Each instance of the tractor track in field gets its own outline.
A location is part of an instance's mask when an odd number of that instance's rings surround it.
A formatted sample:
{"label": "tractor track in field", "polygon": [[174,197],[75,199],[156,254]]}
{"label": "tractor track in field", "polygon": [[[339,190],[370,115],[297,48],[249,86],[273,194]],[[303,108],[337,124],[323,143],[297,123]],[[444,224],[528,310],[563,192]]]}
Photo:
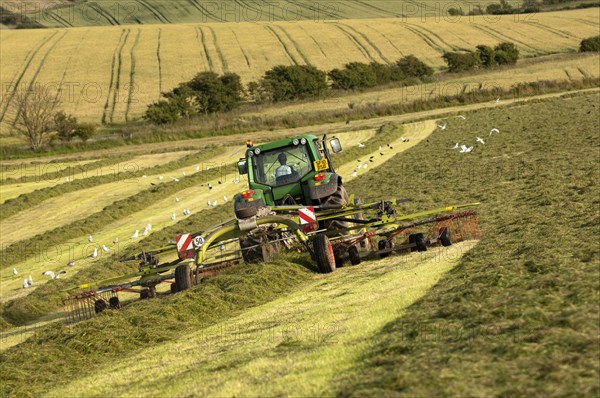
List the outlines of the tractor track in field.
{"label": "tractor track in field", "polygon": [[230,30],[234,37],[238,45],[241,52],[244,57],[246,64],[249,67],[247,68],[251,68],[251,65],[250,60],[246,52],[241,44],[237,35],[234,29],[232,28],[230,28]]}
{"label": "tractor track in field", "polygon": [[425,35],[429,37],[430,36],[434,37],[435,38],[441,43],[440,48],[444,48],[441,46],[445,46],[453,51],[457,51],[461,49],[460,48],[453,45],[444,40],[442,37],[431,30],[427,28],[420,25],[406,23],[415,29],[420,31]]}
{"label": "tractor track in field", "polygon": [[160,28],[158,29],[157,42],[157,47],[156,54],[158,66],[159,89],[159,96],[158,94],[159,99],[160,99],[162,91],[162,67],[160,51],[161,49],[161,43],[162,29]]}
{"label": "tractor track in field", "polygon": [[[109,83],[109,90],[107,94],[107,98],[104,106],[104,110],[102,118],[102,123],[105,124],[112,122],[114,111],[118,97],[118,92],[120,80],[120,72],[122,60],[122,51],[127,41],[131,29],[123,29],[119,38],[119,41],[114,51],[111,66],[111,77]],[[112,101],[111,98],[111,93],[112,95]]]}
{"label": "tractor track in field", "polygon": [[[31,90],[34,85],[37,78],[48,56],[59,42],[69,33],[65,31],[62,36],[55,40],[52,44],[48,49],[40,61],[37,68],[28,85],[27,92],[28,94],[24,97],[27,98]],[[13,128],[15,126],[18,118],[22,110],[20,106],[17,110],[17,112],[12,124]]]}
{"label": "tractor track in field", "polygon": [[357,38],[345,29],[343,28],[341,24],[337,23],[334,26],[344,34],[358,49],[364,56],[367,59],[371,62],[377,62],[377,60],[371,55],[369,51],[364,45],[359,42]]}
{"label": "tractor track in field", "polygon": [[221,63],[222,71],[222,73],[227,73],[229,69],[228,64],[222,52],[217,39],[217,36],[213,28],[209,26],[207,26],[207,28],[210,32],[212,37],[213,44],[217,53],[218,56]]}
{"label": "tractor track in field", "polygon": [[128,90],[128,95],[125,112],[125,121],[129,121],[129,112],[136,86],[135,85],[135,72],[136,64],[135,51],[138,45],[141,32],[141,29],[138,29],[134,42],[130,50],[130,71],[129,78],[130,78]]}
{"label": "tractor track in field", "polygon": [[40,42],[36,48],[28,54],[25,60],[25,64],[19,76],[13,86],[13,90],[7,99],[1,114],[0,117],[0,121],[1,123],[4,119],[7,111],[17,90],[20,85],[21,81],[28,70],[30,66],[32,61],[43,46],[54,37],[59,33],[57,31],[41,39]]}
{"label": "tractor track in field", "polygon": [[278,25],[278,27],[283,34],[285,35],[295,48],[297,53],[301,56],[304,61],[305,65],[312,65],[310,61],[306,55],[303,52],[300,46],[293,38],[283,27]]}
{"label": "tractor track in field", "polygon": [[368,28],[372,30],[378,34],[386,40],[400,55],[400,56],[404,56],[404,54],[395,44],[392,40],[391,40],[384,34],[376,28],[374,26],[368,25],[364,25]]}
{"label": "tractor track in field", "polygon": [[310,36],[310,38],[318,48],[322,55],[326,58],[328,57],[319,43],[314,37],[313,35],[309,33],[303,25],[299,25],[300,27],[309,38]]}
{"label": "tractor track in field", "polygon": [[386,10],[369,3],[369,2],[362,0],[355,0],[355,4],[356,3],[363,5],[364,7],[372,9],[382,13],[377,16],[382,17],[388,18],[391,17],[399,18],[404,16],[400,14],[394,14],[390,15],[390,10]]}
{"label": "tractor track in field", "polygon": [[[190,0],[194,7],[201,11],[203,15],[212,19],[217,22],[222,22],[222,20],[220,19],[215,18],[213,14],[208,11],[198,0]],[[206,21],[201,21],[204,22]]]}
{"label": "tractor track in field", "polygon": [[196,37],[199,41],[202,46],[204,53],[203,62],[206,61],[205,65],[209,71],[215,71],[214,63],[213,62],[212,57],[211,57],[207,46],[204,32],[200,26],[196,26]]}
{"label": "tractor track in field", "polygon": [[544,52],[535,47],[516,39],[514,39],[488,26],[484,26],[477,24],[470,24],[475,28],[491,36],[504,42],[511,42],[519,44],[532,50],[534,54],[538,54],[542,55],[547,53]]}
{"label": "tractor track in field", "polygon": [[145,0],[136,0],[136,1],[149,11],[160,22],[166,24],[171,24],[171,21],[156,7],[149,3]]}
{"label": "tractor track in field", "polygon": [[285,43],[282,39],[272,27],[267,25],[264,25],[265,29],[266,29],[271,32],[271,33],[276,39],[280,44],[284,51],[287,57],[291,64],[296,65],[300,64],[299,63],[290,51]]}
{"label": "tractor track in field", "polygon": [[440,46],[434,41],[426,35],[424,34],[419,30],[411,26],[406,23],[397,23],[397,25],[398,25],[409,31],[424,41],[426,45],[433,49],[441,55],[445,53],[445,52],[444,48]]}
{"label": "tractor track in field", "polygon": [[95,11],[101,16],[108,21],[110,25],[120,25],[120,22],[109,12],[108,12],[104,9],[99,5],[99,4],[91,2],[93,3],[87,3],[87,5]]}
{"label": "tractor track in field", "polygon": [[69,21],[65,19],[60,15],[59,14],[52,11],[49,11],[44,14],[48,16],[49,16],[55,20],[56,22],[60,24],[64,27],[73,27],[73,26]]}
{"label": "tractor track in field", "polygon": [[[353,32],[364,39],[367,44],[375,51],[384,62],[389,63],[391,62],[376,45],[369,39],[368,35],[367,35],[360,31],[356,28],[346,24],[342,23],[339,24],[344,26],[349,30]],[[365,49],[368,46],[364,46]]]}
{"label": "tractor track in field", "polygon": [[525,21],[529,26],[535,27],[541,30],[549,32],[568,39],[573,39],[580,40],[577,36],[573,35],[568,32],[553,28],[549,26],[541,24],[538,22]]}

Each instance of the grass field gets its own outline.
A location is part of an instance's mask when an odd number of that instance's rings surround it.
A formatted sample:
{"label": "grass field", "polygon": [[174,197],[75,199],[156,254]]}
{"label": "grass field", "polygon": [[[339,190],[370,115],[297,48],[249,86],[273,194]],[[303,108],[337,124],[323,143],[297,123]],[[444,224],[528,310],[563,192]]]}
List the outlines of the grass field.
{"label": "grass field", "polygon": [[[461,111],[464,120],[453,114],[438,121],[448,126],[442,131],[429,122],[394,130],[398,134],[436,129],[418,144],[382,160],[380,164],[348,182],[349,189],[365,200],[411,196],[407,211],[466,201],[481,201],[480,216],[483,239],[467,252],[460,244],[439,261],[435,250],[422,257],[394,257],[340,270],[329,276],[314,275],[297,264],[311,268],[308,258],[296,255],[271,266],[238,267],[184,294],[139,303],[71,327],[53,325],[0,354],[0,371],[5,376],[2,388],[6,395],[36,395],[39,391],[56,397],[75,394],[90,396],[156,394],[161,395],[336,395],[343,396],[520,395],[597,395],[600,372],[598,336],[598,237],[600,221],[597,196],[600,100],[597,92]],[[181,229],[200,228],[230,213],[222,206],[197,212],[188,219],[167,226],[148,237],[147,245],[157,244]],[[41,286],[30,294],[33,304],[44,306],[33,298],[58,296],[50,291],[98,272],[98,278],[120,268],[104,257],[69,280]],[[474,145],[473,153],[463,155],[451,149],[456,142]],[[171,195],[163,197],[146,216],[172,205]],[[340,153],[348,164],[355,162],[356,145]],[[364,132],[358,140],[366,142],[373,133]],[[191,187],[185,198],[202,194]],[[27,310],[26,298],[13,300]],[[147,220],[133,215],[130,220],[144,224]],[[475,143],[476,135],[485,138],[485,145]],[[495,126],[501,133],[488,135]],[[51,359],[53,367],[41,367]]]}
{"label": "grass field", "polygon": [[[278,64],[311,64],[323,69],[339,67],[350,61],[372,62],[389,62],[411,53],[438,69],[443,67],[442,52],[471,48],[478,44],[492,45],[502,41],[514,41],[525,58],[553,53],[575,51],[581,39],[596,34],[599,22],[597,9],[537,14],[534,19],[516,19],[512,16],[493,21],[480,17],[458,21],[410,19],[368,19],[325,22],[226,23],[101,27],[23,31],[2,31],[1,50],[5,61],[0,72],[3,88],[0,104],[0,118],[3,133],[8,131],[16,114],[11,87],[29,87],[37,83],[60,89],[62,105],[66,111],[85,121],[113,123],[139,119],[149,103],[158,100],[161,91],[167,91],[201,71],[211,70],[219,73],[230,71],[239,73],[245,83],[257,79],[269,68]],[[586,69],[586,73],[594,74],[596,69]],[[574,77],[580,72],[573,69]],[[237,43],[234,47],[225,43]]]}
{"label": "grass field", "polygon": [[[39,3],[23,7],[30,17],[38,21],[45,26],[56,27],[90,26],[99,25],[162,24],[205,22],[271,22],[319,21],[345,19],[402,17],[447,17],[449,7],[461,7],[466,14],[476,6],[468,1],[453,1],[445,0],[434,4],[418,3],[407,1],[365,0],[348,0],[340,2],[322,2],[311,0],[285,0],[267,3],[237,0],[228,0],[217,2],[211,2],[192,0],[153,0],[129,2],[125,3],[108,0],[100,0],[92,3],[80,2],[73,4],[62,2],[52,2],[46,7],[40,7]],[[485,8],[493,0],[485,0],[477,4]],[[522,5],[516,1],[508,1],[516,7]],[[12,2],[6,2],[10,9]]]}

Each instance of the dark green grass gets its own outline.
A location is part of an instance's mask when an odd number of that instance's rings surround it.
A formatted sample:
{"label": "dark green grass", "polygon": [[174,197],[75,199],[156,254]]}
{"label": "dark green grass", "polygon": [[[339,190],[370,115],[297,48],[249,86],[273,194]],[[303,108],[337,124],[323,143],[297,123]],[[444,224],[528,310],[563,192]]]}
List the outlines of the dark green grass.
{"label": "dark green grass", "polygon": [[[416,200],[409,208],[420,208],[481,200],[480,215],[483,239],[433,290],[409,309],[408,313],[388,325],[374,338],[375,347],[349,375],[341,376],[337,384],[338,396],[599,396],[599,273],[600,199],[598,194],[600,129],[600,98],[596,95],[552,100],[505,109],[483,110],[466,114],[468,120],[448,119],[448,130],[434,133],[428,141],[399,155],[382,167],[350,183],[349,191],[362,193],[367,199],[412,197]],[[457,142],[476,146],[472,154],[461,154],[449,149]],[[476,134],[487,140],[484,147],[473,142]],[[488,132],[493,127],[500,128],[501,134],[489,137]]]}
{"label": "dark green grass", "polygon": [[44,393],[50,385],[66,384],[74,378],[93,373],[97,366],[119,356],[130,355],[157,344],[178,339],[186,334],[236,315],[246,308],[267,302],[291,290],[310,278],[311,272],[302,266],[284,259],[279,259],[276,263],[234,267],[188,291],[160,299],[135,302],[118,311],[106,311],[93,319],[70,326],[55,324],[48,327],[16,348],[0,354],[1,396],[37,396]]}

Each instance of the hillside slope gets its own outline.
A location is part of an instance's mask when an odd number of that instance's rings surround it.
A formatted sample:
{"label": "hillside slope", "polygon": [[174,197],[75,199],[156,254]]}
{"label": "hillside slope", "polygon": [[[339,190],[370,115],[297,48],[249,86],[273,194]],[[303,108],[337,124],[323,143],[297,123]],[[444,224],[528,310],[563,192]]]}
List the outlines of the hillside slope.
{"label": "hillside slope", "polygon": [[[304,393],[347,396],[514,395],[597,395],[600,372],[598,334],[599,253],[596,239],[600,232],[600,202],[597,195],[599,135],[600,99],[597,93],[468,112],[442,121],[447,128],[349,183],[349,189],[365,199],[412,196],[406,211],[455,202],[479,200],[483,240],[453,264],[405,261],[404,256],[348,268],[330,276],[316,276],[279,261],[276,267],[241,267],[187,293],[162,300],[143,301],[119,313],[109,313],[71,328],[58,326],[1,354],[0,370],[7,374],[4,393],[24,395],[45,391],[60,397],[67,393],[89,396],[154,393],[186,395],[205,392],[251,395]],[[471,154],[463,154],[451,149],[456,142],[475,146]],[[313,339],[312,328],[323,318],[327,327]],[[278,339],[269,338],[269,321],[276,319]],[[269,299],[281,297],[268,305],[261,300],[263,290]],[[294,331],[310,330],[307,340]],[[484,145],[475,143],[476,134],[486,140]],[[307,265],[305,256],[291,260]],[[40,366],[52,357],[53,367]],[[424,285],[421,276],[433,276]],[[266,305],[243,311],[248,305]],[[327,306],[311,299],[321,297]],[[283,283],[289,272],[290,284]],[[494,127],[501,132],[489,134]]]}

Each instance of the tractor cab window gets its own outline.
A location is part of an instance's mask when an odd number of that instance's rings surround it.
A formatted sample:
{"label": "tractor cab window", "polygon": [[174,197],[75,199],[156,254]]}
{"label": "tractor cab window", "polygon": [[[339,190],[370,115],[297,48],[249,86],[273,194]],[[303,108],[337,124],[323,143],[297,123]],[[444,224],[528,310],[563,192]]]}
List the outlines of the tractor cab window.
{"label": "tractor cab window", "polygon": [[297,182],[310,171],[312,162],[305,145],[298,145],[279,149],[266,152],[262,152],[258,155],[254,156],[252,161],[253,167],[254,178],[256,182],[272,186],[279,186]]}

